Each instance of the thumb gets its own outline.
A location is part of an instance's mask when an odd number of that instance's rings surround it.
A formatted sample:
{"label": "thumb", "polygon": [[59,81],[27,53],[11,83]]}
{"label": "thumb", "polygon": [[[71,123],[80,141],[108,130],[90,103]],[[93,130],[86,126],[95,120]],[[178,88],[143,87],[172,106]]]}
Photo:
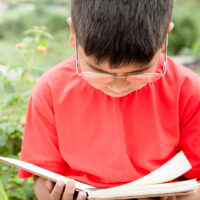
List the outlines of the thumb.
{"label": "thumb", "polygon": [[46,183],[47,189],[50,191],[48,192],[52,192],[54,185],[52,181],[48,180],[47,179]]}

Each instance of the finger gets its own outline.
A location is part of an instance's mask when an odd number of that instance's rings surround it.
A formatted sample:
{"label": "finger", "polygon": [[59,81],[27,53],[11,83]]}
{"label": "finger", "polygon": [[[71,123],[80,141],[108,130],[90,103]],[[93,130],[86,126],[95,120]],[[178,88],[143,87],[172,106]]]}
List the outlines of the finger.
{"label": "finger", "polygon": [[160,200],[176,200],[177,199],[176,196],[169,196],[167,197]]}
{"label": "finger", "polygon": [[172,195],[171,197],[167,195],[165,196],[160,198],[160,200],[174,200],[174,197]]}
{"label": "finger", "polygon": [[[141,198],[137,200],[158,200],[158,197],[153,197],[155,198]],[[159,199],[160,199],[160,198],[159,197]]]}
{"label": "finger", "polygon": [[55,187],[54,187],[52,192],[51,195],[51,200],[60,200],[62,196],[64,187],[66,185],[64,183],[59,181],[59,182],[56,183]]}
{"label": "finger", "polygon": [[87,196],[85,192],[79,192],[77,199],[78,200],[86,200]]}
{"label": "finger", "polygon": [[46,184],[47,186],[48,191],[51,193],[54,187],[54,183],[51,181],[47,180]]}
{"label": "finger", "polygon": [[64,195],[63,193],[63,198],[61,199],[66,200],[73,200],[73,196],[75,191],[75,182],[73,181],[68,181],[66,185],[65,186]]}

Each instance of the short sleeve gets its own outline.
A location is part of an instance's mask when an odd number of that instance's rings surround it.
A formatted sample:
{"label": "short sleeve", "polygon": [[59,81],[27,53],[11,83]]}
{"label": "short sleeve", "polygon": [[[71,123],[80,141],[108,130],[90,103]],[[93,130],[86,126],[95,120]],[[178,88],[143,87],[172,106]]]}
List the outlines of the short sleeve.
{"label": "short sleeve", "polygon": [[192,169],[187,173],[185,175],[186,178],[195,178],[200,179],[200,78],[197,76],[195,76],[191,79],[187,78],[184,82],[180,96],[180,104],[181,108],[180,119],[181,120],[180,129],[181,136],[180,137],[180,146],[181,150],[183,150],[186,156],[190,162],[192,166]]}
{"label": "short sleeve", "polygon": [[[52,99],[50,93],[49,86],[45,84],[40,80],[34,89],[31,97],[29,102],[26,122],[25,129],[23,137],[21,153],[21,160],[28,162],[49,170],[60,174],[64,174],[66,164],[61,155],[59,148],[57,132],[54,118],[54,114],[52,104]],[[19,171],[19,178],[28,178],[34,175],[21,169]]]}

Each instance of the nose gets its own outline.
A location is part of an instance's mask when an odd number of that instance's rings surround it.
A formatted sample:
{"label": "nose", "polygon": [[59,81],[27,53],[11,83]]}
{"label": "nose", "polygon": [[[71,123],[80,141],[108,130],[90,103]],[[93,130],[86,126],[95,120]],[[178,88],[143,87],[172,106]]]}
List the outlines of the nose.
{"label": "nose", "polygon": [[121,93],[126,91],[130,88],[130,84],[127,80],[126,78],[121,79],[115,78],[114,78],[112,82],[109,83],[107,87],[108,87],[108,89],[116,93]]}

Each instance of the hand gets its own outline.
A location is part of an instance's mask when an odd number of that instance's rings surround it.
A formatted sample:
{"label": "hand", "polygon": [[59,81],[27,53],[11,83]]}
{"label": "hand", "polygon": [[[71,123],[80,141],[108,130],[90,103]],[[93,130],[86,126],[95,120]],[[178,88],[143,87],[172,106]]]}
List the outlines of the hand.
{"label": "hand", "polygon": [[[62,182],[57,182],[54,187],[54,183],[50,181],[47,181],[47,187],[50,193],[51,199],[52,200],[73,200],[74,195],[75,191],[75,183],[74,181],[70,181],[65,184]],[[79,192],[77,198],[77,200],[86,200],[87,196],[85,192]]]}

